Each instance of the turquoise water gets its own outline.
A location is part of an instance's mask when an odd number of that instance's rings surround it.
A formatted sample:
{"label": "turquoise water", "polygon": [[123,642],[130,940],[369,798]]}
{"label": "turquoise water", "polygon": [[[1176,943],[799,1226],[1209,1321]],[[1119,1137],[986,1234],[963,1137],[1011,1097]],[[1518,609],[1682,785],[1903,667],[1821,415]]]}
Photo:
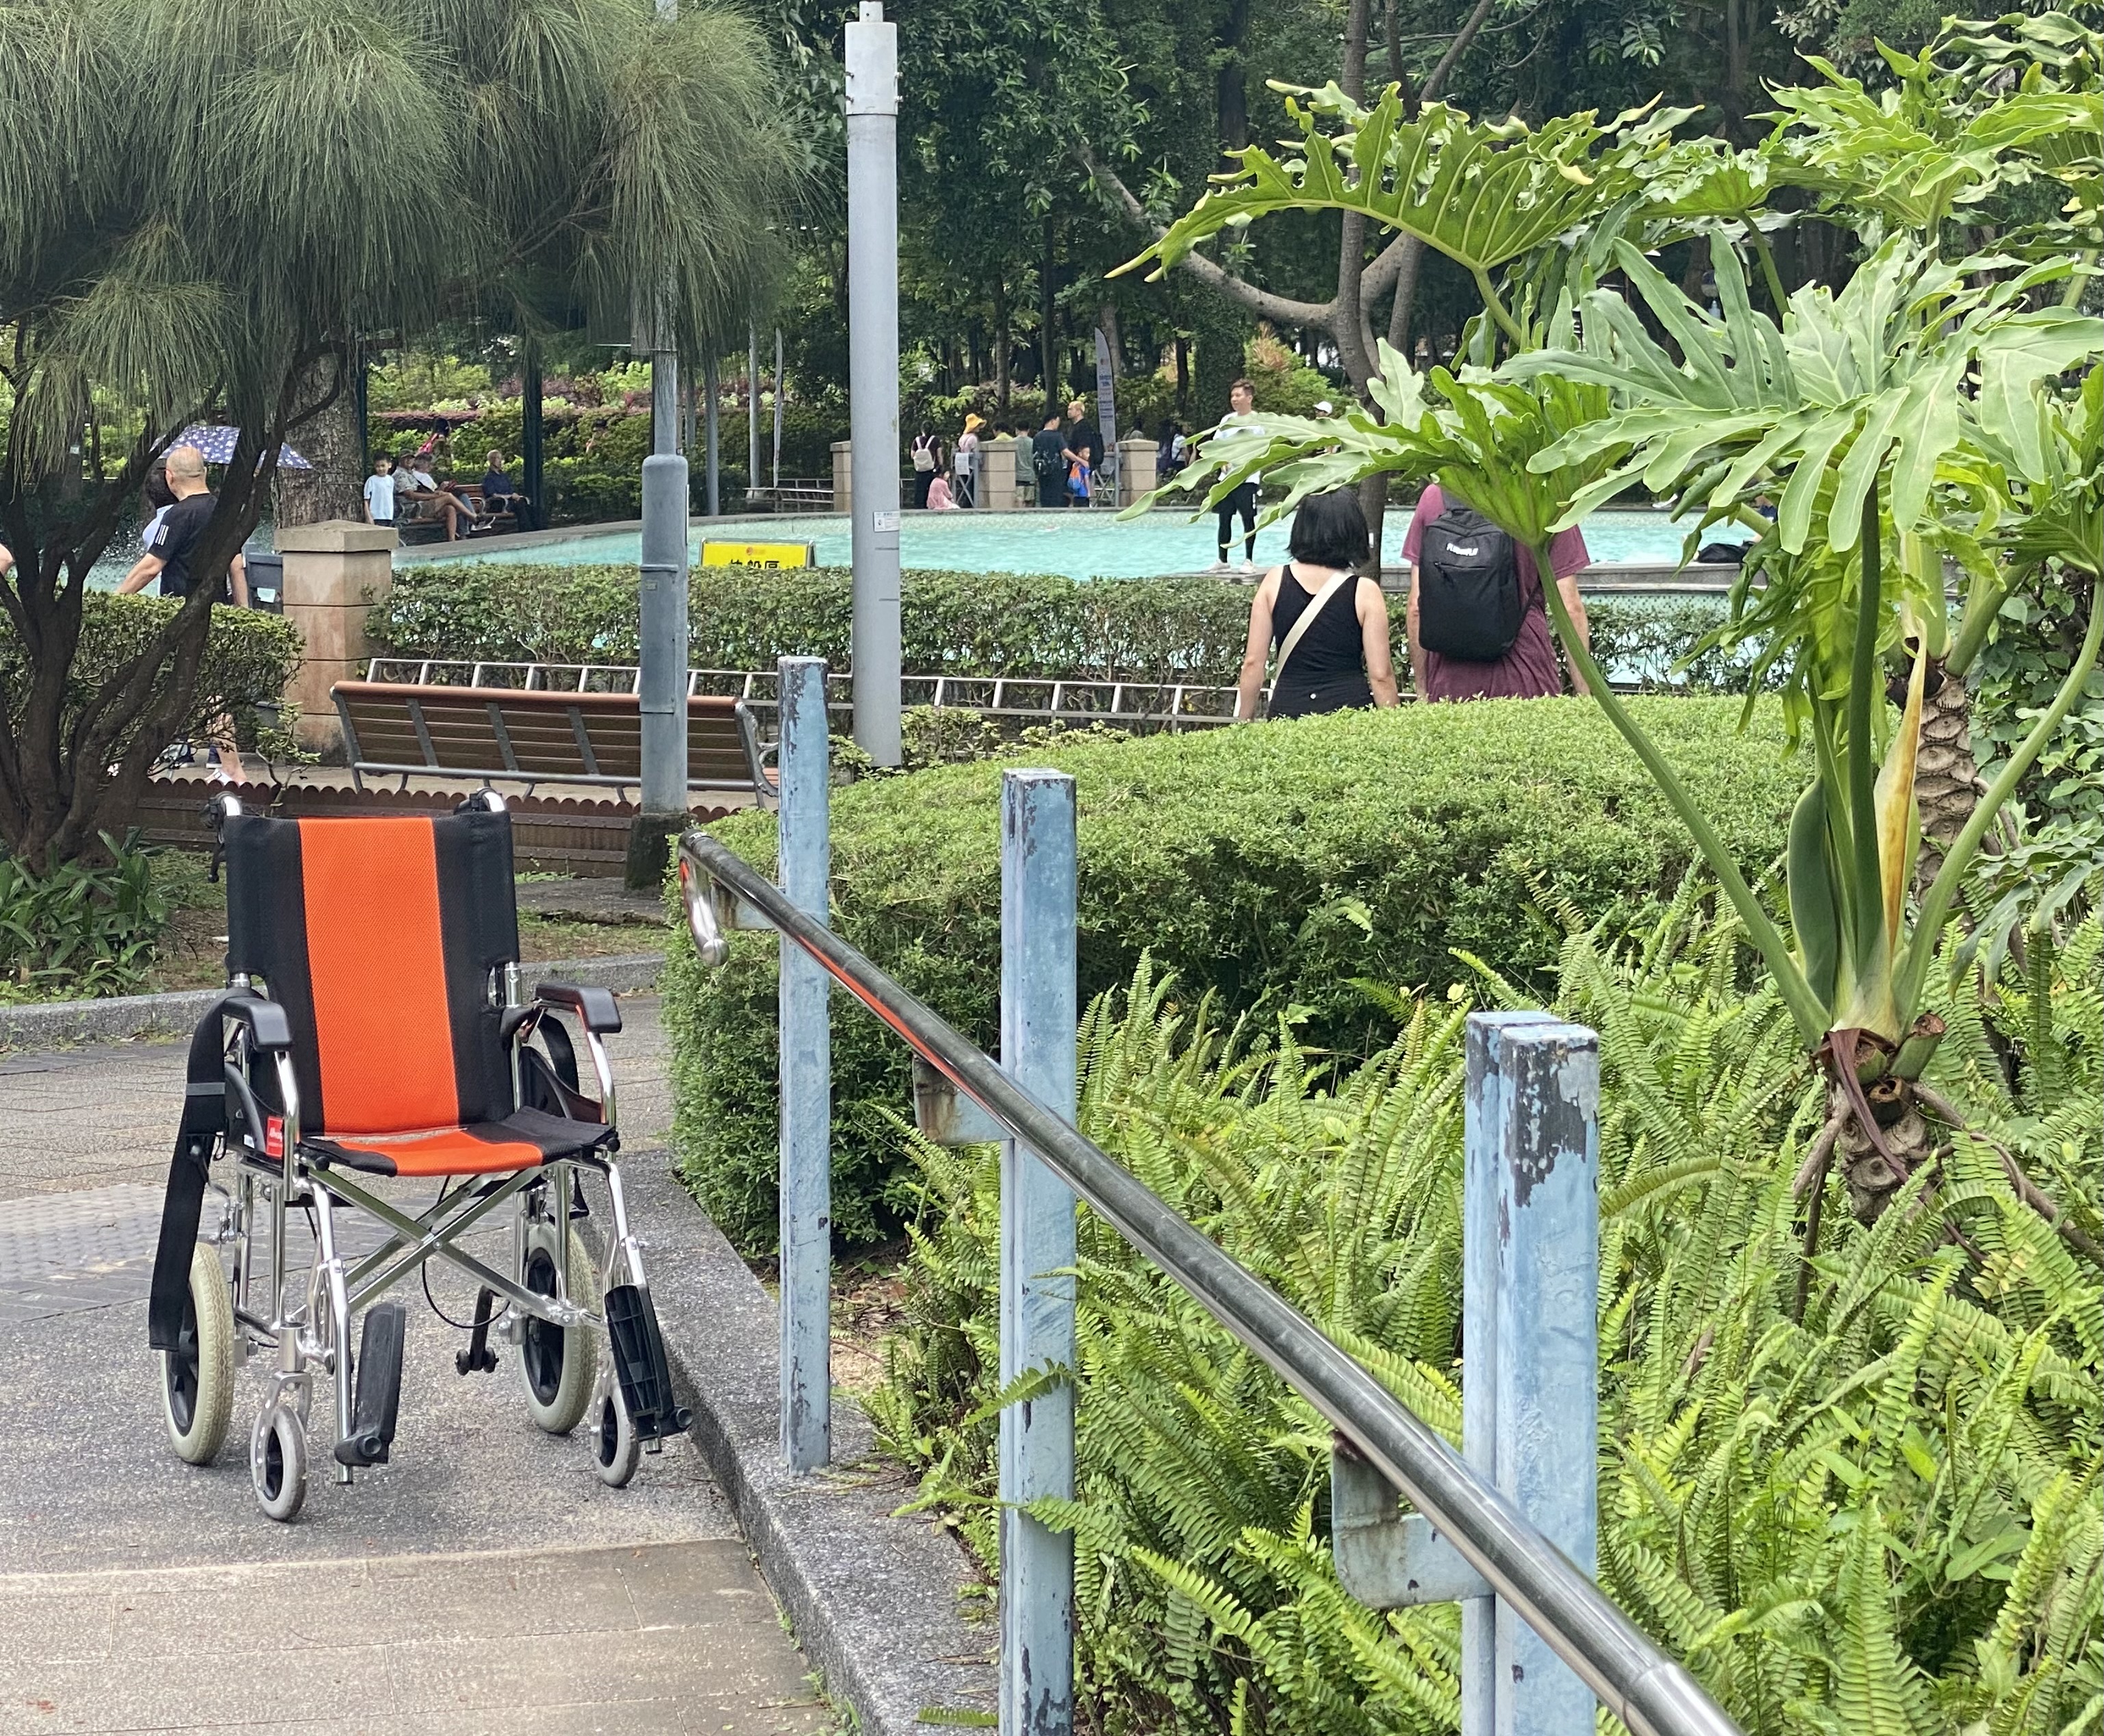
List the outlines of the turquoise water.
{"label": "turquoise water", "polygon": [[[1191,523],[1182,513],[1154,512],[1139,520],[1120,522],[1109,511],[1049,510],[995,514],[966,511],[905,514],[901,532],[902,564],[907,568],[1063,574],[1074,578],[1157,576],[1202,570],[1215,559],[1215,520]],[[635,563],[640,559],[639,534],[581,530],[578,533],[532,546],[500,550],[421,545],[397,553],[396,564],[450,558],[541,564]],[[1582,527],[1594,561],[1672,566],[1679,562],[1685,528],[1660,512],[1604,511],[1589,517]],[[850,559],[849,519],[844,515],[811,515],[732,521],[693,536],[696,561],[702,536],[729,541],[760,540],[814,543],[818,565],[846,566]],[[1289,526],[1283,522],[1259,532],[1255,558],[1259,565],[1275,564],[1285,558]],[[1397,566],[1408,514],[1391,512],[1383,542],[1385,563]],[[1750,534],[1739,527],[1719,526],[1705,534],[1709,539],[1743,541]]]}

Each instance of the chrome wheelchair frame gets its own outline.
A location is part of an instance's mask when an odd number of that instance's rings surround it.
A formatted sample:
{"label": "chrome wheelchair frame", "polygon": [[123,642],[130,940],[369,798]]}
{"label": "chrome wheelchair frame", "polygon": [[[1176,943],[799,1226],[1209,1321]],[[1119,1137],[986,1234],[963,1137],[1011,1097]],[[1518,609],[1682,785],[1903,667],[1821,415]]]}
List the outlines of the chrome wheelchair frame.
{"label": "chrome wheelchair frame", "polygon": [[[548,1433],[565,1434],[587,1418],[595,1471],[608,1487],[623,1487],[666,1435],[684,1431],[689,1417],[675,1404],[614,1150],[546,1160],[532,1168],[439,1181],[439,1197],[419,1214],[383,1198],[368,1178],[302,1146],[300,1097],[288,1043],[260,1036],[255,1005],[276,1005],[244,973],[234,973],[229,990],[247,1000],[221,1027],[226,1121],[220,1149],[235,1160],[231,1185],[206,1183],[227,1203],[218,1228],[198,1235],[189,1280],[194,1360],[162,1351],[165,1418],[178,1456],[200,1463],[216,1457],[232,1408],[233,1369],[261,1351],[275,1357],[268,1390],[250,1436],[251,1474],[262,1511],[279,1520],[294,1518],[305,1499],[308,1427],[317,1372],[329,1376],[333,1391],[328,1443],[339,1485],[390,1457],[401,1371],[401,1304],[376,1352],[372,1304],[439,1259],[468,1274],[480,1285],[470,1347],[455,1358],[461,1375],[495,1369],[490,1335],[518,1349],[534,1422]],[[523,1105],[523,1058],[546,1016],[565,1006],[577,1016],[599,1092],[598,1121],[617,1130],[616,1086],[605,1044],[576,998],[523,997],[518,963],[491,971],[486,993],[501,1014],[515,1109]],[[586,1215],[583,1171],[604,1177],[612,1224],[605,1273],[598,1273],[571,1220]],[[459,1245],[471,1230],[506,1204],[513,1208],[510,1274]],[[366,1214],[388,1233],[378,1249],[350,1257],[340,1247],[338,1209]],[[314,1244],[304,1286],[295,1286],[286,1237],[293,1212],[308,1213]],[[266,1109],[254,1086],[267,1065],[278,1104]],[[352,1322],[363,1310],[368,1341],[353,1359]],[[214,802],[215,822],[241,810],[230,795]],[[615,1319],[613,1298],[638,1298]],[[267,1259],[255,1246],[267,1225]]]}

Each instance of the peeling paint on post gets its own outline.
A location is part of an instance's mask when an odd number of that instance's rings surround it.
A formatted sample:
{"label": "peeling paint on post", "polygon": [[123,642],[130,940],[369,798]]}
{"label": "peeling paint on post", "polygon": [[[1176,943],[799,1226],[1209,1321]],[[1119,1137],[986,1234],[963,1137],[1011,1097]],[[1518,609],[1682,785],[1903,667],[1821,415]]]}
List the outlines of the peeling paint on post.
{"label": "peeling paint on post", "polygon": [[[1522,1012],[1473,1013],[1466,1030],[1464,1321],[1464,1458],[1470,1468],[1489,1482],[1496,1479],[1500,1246],[1493,1230],[1497,1222],[1502,1144],[1504,1042],[1509,1034],[1555,1023],[1546,1013]],[[1494,1736],[1496,1702],[1493,1682],[1495,1600],[1479,1597],[1461,1604],[1462,1649],[1460,1736]]]}
{"label": "peeling paint on post", "polygon": [[[801,1474],[830,1462],[830,1062],[829,980],[821,964],[785,937],[779,943],[778,1004],[779,1031],[781,1421],[783,1454],[791,1471]],[[830,869],[828,741],[823,659],[785,657],[778,664],[780,724],[778,883],[785,896],[822,923],[827,918]]]}
{"label": "peeling paint on post", "polygon": [[[1073,779],[1056,771],[1017,770],[1003,774],[1001,1057],[1004,1070],[1037,1102],[1071,1123],[1077,1113],[1077,838]],[[1001,1503],[1000,1728],[1005,1736],[1068,1736],[1072,1728],[1073,1554],[1072,1539],[1017,1511],[1018,1503],[1074,1494],[1074,1391],[1064,1382],[1030,1400],[1004,1409],[999,1419],[999,1489]],[[1075,1199],[1071,1191],[1015,1141],[1006,1142],[1001,1155],[1001,1378],[1005,1387],[1032,1369],[1072,1366],[1075,1358]]]}
{"label": "peeling paint on post", "polygon": [[[1468,1351],[1464,1430],[1472,1464],[1481,1442],[1491,1447],[1495,1483],[1548,1538],[1588,1574],[1595,1571],[1597,1538],[1598,1038],[1590,1030],[1533,1016],[1496,1019],[1471,1018],[1466,1265]],[[1589,1736],[1595,1725],[1594,1695],[1507,1605],[1496,1603],[1487,1684],[1482,1682],[1481,1634],[1464,1667],[1464,1684],[1478,1685],[1476,1715],[1487,1687],[1492,1710],[1489,1725],[1464,1723],[1464,1736]],[[1491,1311],[1490,1381],[1480,1382],[1476,1335],[1486,1302]],[[1487,1436],[1477,1427],[1487,1403],[1490,1414]],[[1486,1066],[1477,1070],[1478,1041]]]}

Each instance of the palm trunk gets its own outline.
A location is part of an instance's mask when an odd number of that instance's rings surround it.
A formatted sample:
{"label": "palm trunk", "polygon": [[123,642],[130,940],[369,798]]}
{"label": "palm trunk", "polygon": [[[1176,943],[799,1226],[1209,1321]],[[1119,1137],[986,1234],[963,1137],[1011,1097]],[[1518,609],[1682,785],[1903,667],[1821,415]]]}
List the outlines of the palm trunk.
{"label": "palm trunk", "polygon": [[1934,1140],[1928,1124],[1915,1102],[1911,1089],[1903,1081],[1888,1076],[1864,1088],[1885,1146],[1897,1164],[1876,1149],[1854,1116],[1847,1114],[1848,1099],[1839,1084],[1829,1085],[1829,1117],[1844,1116],[1836,1148],[1855,1217],[1866,1225],[1875,1222],[1914,1171],[1931,1159]]}
{"label": "palm trunk", "polygon": [[1932,881],[1946,852],[1972,814],[1981,789],[1969,737],[1969,692],[1964,677],[1940,668],[1941,683],[1924,701],[1915,786],[1923,836],[1915,874],[1916,889],[1923,892]]}

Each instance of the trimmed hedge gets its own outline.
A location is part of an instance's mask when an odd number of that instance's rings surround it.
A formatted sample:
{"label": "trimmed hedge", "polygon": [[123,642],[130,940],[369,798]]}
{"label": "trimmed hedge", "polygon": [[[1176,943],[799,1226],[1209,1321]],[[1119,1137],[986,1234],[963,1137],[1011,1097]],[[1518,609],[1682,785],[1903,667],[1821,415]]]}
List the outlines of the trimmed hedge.
{"label": "trimmed hedge", "polygon": [[[1246,587],[1208,577],[1077,581],[1059,576],[914,570],[904,574],[902,625],[904,669],[910,674],[1233,683],[1246,639],[1250,594]],[[368,635],[390,654],[466,661],[631,663],[637,659],[637,573],[633,568],[444,562],[411,565],[397,575],[391,596],[372,612]],[[781,655],[820,655],[838,670],[849,666],[851,578],[847,569],[698,568],[689,580],[690,654],[694,667],[769,670]],[[1660,685],[1705,630],[1723,618],[1723,599],[1609,598],[1591,600],[1595,651],[1614,671]],[[1721,656],[1707,652],[1687,674],[1695,690],[1742,691],[1745,679]],[[1402,610],[1391,610],[1398,668],[1406,666]]]}
{"label": "trimmed hedge", "polygon": [[[280,617],[221,605],[214,608],[191,704],[175,731],[176,737],[203,735],[214,719],[230,712],[247,734],[246,721],[258,704],[276,702],[301,664],[303,644],[296,630]],[[80,639],[68,681],[69,710],[85,701],[125,661],[140,654],[152,638],[182,607],[180,599],[89,591],[83,597]],[[0,700],[12,722],[19,723],[29,686],[26,659],[11,620],[0,612]],[[130,742],[128,734],[114,745],[119,752]]]}
{"label": "trimmed hedge", "polygon": [[[1077,777],[1080,805],[1081,1000],[1126,981],[1144,948],[1190,992],[1214,991],[1228,1011],[1295,1018],[1306,1042],[1360,1053],[1392,1035],[1377,996],[1354,983],[1440,988],[1466,974],[1455,950],[1469,951],[1518,982],[1548,985],[1564,930],[1553,901],[1594,916],[1642,904],[1674,887],[1692,860],[1686,835],[1638,762],[1591,702],[1566,699],[1421,707],[1130,741],[1057,742],[1030,755]],[[840,933],[986,1048],[997,1042],[1000,764],[984,761],[859,783],[836,793],[832,817],[835,919]],[[738,1245],[753,1253],[772,1247],[776,1222],[776,941],[746,936],[722,968],[706,973],[676,941],[666,977],[681,1166],[703,1204]],[[1745,866],[1759,871],[1780,853],[1800,775],[1784,756],[1779,709],[1763,705],[1743,735],[1738,701],[1653,697],[1634,702]],[[898,1146],[876,1111],[909,1111],[907,1051],[872,1018],[836,995],[834,1222],[845,1242],[867,1242],[893,1227]],[[774,820],[749,812],[719,822],[716,833],[765,872],[773,871]]]}

